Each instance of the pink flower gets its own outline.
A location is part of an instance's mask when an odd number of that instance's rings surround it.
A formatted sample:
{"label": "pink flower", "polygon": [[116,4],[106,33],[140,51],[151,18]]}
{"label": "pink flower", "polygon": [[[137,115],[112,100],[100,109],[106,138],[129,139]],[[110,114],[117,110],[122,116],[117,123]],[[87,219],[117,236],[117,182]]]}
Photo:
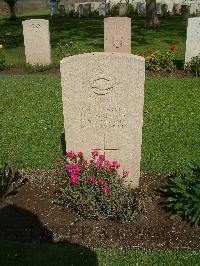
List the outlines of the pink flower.
{"label": "pink flower", "polygon": [[110,191],[109,187],[103,187],[102,189],[103,193],[109,193]]}
{"label": "pink flower", "polygon": [[108,160],[105,161],[105,165],[107,168],[111,168],[112,167],[112,163]]}
{"label": "pink flower", "polygon": [[70,177],[71,184],[76,185],[78,181],[78,177],[74,174],[73,173]]}
{"label": "pink flower", "polygon": [[87,160],[83,160],[82,164],[86,166],[87,166],[88,163]]}
{"label": "pink flower", "polygon": [[81,158],[83,157],[83,152],[79,151],[77,154],[78,157]]}
{"label": "pink flower", "polygon": [[112,166],[116,169],[117,169],[121,166],[120,165],[117,161],[113,161]]}
{"label": "pink flower", "polygon": [[99,180],[98,184],[101,186],[107,184],[107,181],[105,180],[101,180],[103,179]]}
{"label": "pink flower", "polygon": [[74,152],[73,151],[69,151],[68,153],[67,151],[67,157],[71,158],[73,158],[71,159],[76,158],[76,156]]}
{"label": "pink flower", "polygon": [[128,171],[123,171],[123,175],[124,177],[128,177],[129,173]]}
{"label": "pink flower", "polygon": [[99,155],[99,160],[104,161],[105,159],[105,155]]}
{"label": "pink flower", "polygon": [[92,153],[93,158],[94,157],[99,155],[99,154],[98,150],[93,150]]}
{"label": "pink flower", "polygon": [[102,166],[103,162],[101,160],[97,160],[95,164],[95,168],[96,167],[98,168]]}
{"label": "pink flower", "polygon": [[88,182],[93,183],[95,182],[95,176],[89,176],[88,181]]}

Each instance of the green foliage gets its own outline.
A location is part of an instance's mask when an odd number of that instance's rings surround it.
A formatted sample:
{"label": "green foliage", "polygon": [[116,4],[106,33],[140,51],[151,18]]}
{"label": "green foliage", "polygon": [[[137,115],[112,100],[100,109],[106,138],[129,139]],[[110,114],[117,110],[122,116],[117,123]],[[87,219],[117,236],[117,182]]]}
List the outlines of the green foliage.
{"label": "green foliage", "polygon": [[185,71],[187,71],[195,74],[196,76],[200,75],[200,55],[193,57],[192,58],[190,61],[191,62],[186,63],[184,67]]}
{"label": "green foliage", "polygon": [[5,63],[6,63],[4,51],[3,45],[0,45],[0,71],[4,69],[5,69]]}
{"label": "green foliage", "polygon": [[147,70],[156,71],[165,70],[169,72],[173,71],[176,68],[173,62],[174,61],[176,45],[171,45],[168,51],[164,52],[157,51],[153,52],[152,50],[148,50],[147,52],[147,56],[145,58],[145,65]]}
{"label": "green foliage", "polygon": [[119,15],[120,3],[119,3],[112,5],[112,6],[110,10],[110,15],[114,16],[118,16]]}
{"label": "green foliage", "polygon": [[169,178],[166,182],[166,187],[161,190],[166,198],[165,203],[167,208],[171,214],[170,216],[172,219],[178,217],[176,216],[181,216],[186,219],[190,222],[196,225],[200,225],[200,167],[192,167],[191,170],[181,175]]}
{"label": "green foliage", "polygon": [[132,3],[131,4],[129,0],[127,0],[126,3],[126,16],[131,17],[135,16],[136,14],[135,8],[134,7]]}
{"label": "green foliage", "polygon": [[190,12],[190,7],[187,5],[181,5],[181,15],[184,16],[188,16]]}
{"label": "green foliage", "polygon": [[8,193],[12,192],[15,188],[14,181],[15,181],[15,177],[13,172],[9,164],[10,163],[5,163],[4,166],[0,165],[0,199],[3,199]]}
{"label": "green foliage", "polygon": [[135,218],[134,213],[136,206],[136,199],[135,195],[130,189],[126,187],[124,178],[118,176],[117,169],[119,167],[117,162],[110,162],[103,159],[97,159],[98,155],[94,156],[90,162],[85,161],[82,155],[76,155],[72,152],[68,152],[66,156],[61,160],[57,160],[58,166],[56,177],[58,185],[61,203],[74,209],[78,213],[81,218],[105,219],[109,219],[125,221],[133,220]]}
{"label": "green foliage", "polygon": [[61,42],[57,43],[57,48],[56,55],[58,60],[60,61],[62,58],[74,55],[76,54],[87,53],[94,51],[95,51],[95,48],[98,47],[97,41],[95,40],[93,40],[90,45],[86,48],[85,49],[81,48],[81,46],[79,42],[76,42],[70,41],[66,43]]}

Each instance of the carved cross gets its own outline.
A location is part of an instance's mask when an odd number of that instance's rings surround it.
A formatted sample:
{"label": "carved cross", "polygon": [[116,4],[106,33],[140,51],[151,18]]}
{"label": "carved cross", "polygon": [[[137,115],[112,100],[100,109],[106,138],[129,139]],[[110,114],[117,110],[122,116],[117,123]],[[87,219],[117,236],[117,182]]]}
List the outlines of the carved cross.
{"label": "carved cross", "polygon": [[91,150],[103,151],[104,156],[106,152],[107,151],[115,151],[119,149],[117,148],[110,148],[106,147],[105,142],[105,133],[104,136],[104,142],[102,150],[101,148],[95,148]]}

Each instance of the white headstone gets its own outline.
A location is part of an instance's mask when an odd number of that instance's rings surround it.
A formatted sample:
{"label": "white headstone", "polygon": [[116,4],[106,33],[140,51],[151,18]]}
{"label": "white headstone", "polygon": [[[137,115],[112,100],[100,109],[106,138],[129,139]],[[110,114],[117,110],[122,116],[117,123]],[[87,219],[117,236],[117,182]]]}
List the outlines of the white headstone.
{"label": "white headstone", "polygon": [[49,22],[48,20],[40,19],[31,19],[22,22],[23,28],[24,41],[26,58],[26,63],[33,65],[47,65],[51,63],[51,54],[50,39],[49,26]]}
{"label": "white headstone", "polygon": [[185,59],[185,63],[191,60],[191,58],[195,56],[200,55],[200,17],[196,17],[192,18],[189,18],[188,20],[187,33],[186,48]]}
{"label": "white headstone", "polygon": [[131,53],[131,18],[125,17],[109,17],[104,19],[104,52],[108,52]]}
{"label": "white headstone", "polygon": [[129,171],[129,177],[126,178],[130,183],[131,187],[137,187],[139,183],[142,136],[144,93],[145,67],[144,58],[135,55],[114,53],[93,53],[77,55],[65,58],[61,62],[61,72],[62,94],[65,132],[66,150],[82,151],[87,155],[87,159],[90,159],[91,150],[98,150],[106,155],[107,159],[121,163],[121,169]]}

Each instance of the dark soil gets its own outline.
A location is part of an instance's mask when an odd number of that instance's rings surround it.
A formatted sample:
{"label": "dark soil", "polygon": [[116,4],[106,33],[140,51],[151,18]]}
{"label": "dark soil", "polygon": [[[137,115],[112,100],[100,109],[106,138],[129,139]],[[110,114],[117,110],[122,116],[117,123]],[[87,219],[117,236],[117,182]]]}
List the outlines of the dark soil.
{"label": "dark soil", "polygon": [[52,199],[56,199],[55,189],[55,185],[50,177],[51,171],[33,170],[29,171],[21,170],[21,177],[22,182],[16,193],[7,197],[5,202],[0,203],[0,239],[27,241],[39,240],[41,242],[52,242],[75,243],[87,246],[99,247],[114,246],[126,246],[164,249],[183,248],[200,249],[200,227],[190,226],[187,222],[180,219],[173,221],[169,219],[169,215],[163,208],[162,202],[163,200],[157,190],[161,185],[161,181],[167,177],[159,174],[144,174],[141,178],[141,183],[144,193],[143,200],[141,204],[143,211],[136,221],[124,224],[123,223],[107,220],[101,221],[89,220],[79,221],[76,213],[72,210],[52,203]]}
{"label": "dark soil", "polygon": [[[34,71],[30,69],[20,68],[10,68],[0,71],[0,75],[40,75],[50,75],[55,74],[60,75],[60,72],[59,68],[53,68],[41,71]],[[197,77],[193,74],[188,72],[186,72],[183,70],[176,70],[172,72],[163,71],[159,71],[155,72],[146,70],[146,76],[165,77]]]}

